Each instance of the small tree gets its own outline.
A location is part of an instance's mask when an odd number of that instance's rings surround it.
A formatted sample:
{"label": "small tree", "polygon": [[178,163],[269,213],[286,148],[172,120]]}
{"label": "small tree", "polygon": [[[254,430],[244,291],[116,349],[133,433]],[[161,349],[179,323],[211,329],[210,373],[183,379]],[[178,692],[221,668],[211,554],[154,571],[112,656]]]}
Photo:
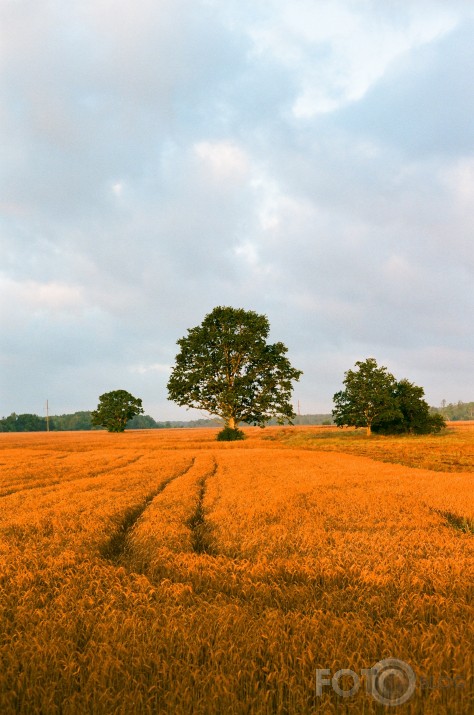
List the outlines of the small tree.
{"label": "small tree", "polygon": [[270,418],[276,416],[279,423],[290,422],[295,416],[290,401],[293,380],[298,380],[302,372],[293,368],[285,356],[287,349],[283,343],[268,344],[269,324],[267,317],[251,311],[229,307],[217,307],[205,317],[201,325],[188,330],[188,335],[178,340],[180,351],[168,383],[169,398],[182,406],[201,409],[224,419],[226,427],[234,430],[241,421],[263,427]]}
{"label": "small tree", "polygon": [[142,400],[133,396],[128,392],[124,390],[116,390],[104,394],[99,397],[99,403],[97,409],[91,412],[91,423],[95,426],[103,426],[110,432],[123,432],[129,420],[138,415],[143,413]]}
{"label": "small tree", "polygon": [[345,426],[366,427],[367,435],[371,436],[372,426],[375,420],[391,419],[399,416],[399,410],[393,396],[393,392],[396,382],[394,376],[388,372],[386,367],[378,367],[376,360],[369,357],[365,362],[356,362],[357,371],[352,370],[346,371],[344,381],[345,389],[336,393],[333,399],[336,408],[332,412],[336,425]]}

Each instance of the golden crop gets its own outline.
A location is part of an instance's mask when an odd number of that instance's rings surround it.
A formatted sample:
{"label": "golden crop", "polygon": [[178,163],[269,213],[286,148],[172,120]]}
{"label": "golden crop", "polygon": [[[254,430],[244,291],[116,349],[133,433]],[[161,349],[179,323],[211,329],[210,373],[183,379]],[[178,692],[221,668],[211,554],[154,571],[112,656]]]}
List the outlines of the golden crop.
{"label": "golden crop", "polygon": [[322,697],[315,697],[316,668],[362,670],[387,657],[403,659],[422,677],[410,702],[392,710],[399,713],[448,715],[473,712],[473,615],[472,610],[474,503],[472,463],[474,428],[471,424],[435,437],[362,439],[355,433],[310,428],[251,430],[243,443],[215,443],[215,430],[136,431],[114,436],[100,432],[0,435],[0,713],[51,715],[162,713],[241,714],[379,713],[385,710],[363,689],[346,699],[326,687]]}
{"label": "golden crop", "polygon": [[444,433],[422,436],[414,435],[392,436],[373,435],[370,440],[365,439],[365,429],[355,430],[351,428],[321,427],[299,427],[274,431],[270,428],[267,439],[292,446],[327,451],[335,451],[369,457],[380,461],[391,462],[438,471],[454,471],[465,472],[474,470],[474,442],[472,438],[473,422],[458,422]]}

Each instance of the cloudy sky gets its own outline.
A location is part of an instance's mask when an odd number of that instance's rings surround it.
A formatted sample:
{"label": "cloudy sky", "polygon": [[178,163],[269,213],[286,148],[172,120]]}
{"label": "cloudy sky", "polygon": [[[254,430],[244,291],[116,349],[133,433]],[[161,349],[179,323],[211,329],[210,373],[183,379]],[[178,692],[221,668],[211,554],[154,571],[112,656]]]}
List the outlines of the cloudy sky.
{"label": "cloudy sky", "polygon": [[167,402],[166,384],[180,338],[218,304],[265,312],[272,327],[271,339],[286,342],[293,365],[305,372],[293,394],[303,413],[329,412],[345,373],[358,360],[373,357],[397,376],[423,386],[429,403],[474,400],[474,3],[465,0],[160,0],[0,0],[0,282],[1,298],[0,416],[16,411],[43,414],[46,398],[53,414],[96,408],[99,394],[123,388],[142,398],[145,411],[158,419],[186,419],[200,415]]}

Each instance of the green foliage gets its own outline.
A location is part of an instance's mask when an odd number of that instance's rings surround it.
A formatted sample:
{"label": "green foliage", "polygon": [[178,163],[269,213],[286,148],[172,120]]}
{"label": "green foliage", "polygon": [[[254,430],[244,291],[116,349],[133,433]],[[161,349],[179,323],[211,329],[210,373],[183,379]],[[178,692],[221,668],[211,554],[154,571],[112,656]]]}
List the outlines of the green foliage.
{"label": "green foliage", "polygon": [[180,405],[204,410],[211,414],[222,418],[227,426],[233,428],[240,422],[262,426],[274,415],[279,423],[290,422],[295,416],[290,401],[293,380],[298,380],[302,372],[293,368],[285,356],[287,349],[283,343],[268,344],[269,324],[267,317],[254,312],[228,307],[217,307],[205,317],[201,325],[188,330],[188,334],[176,342],[181,347],[168,384],[169,399]]}
{"label": "green foliage", "polygon": [[[222,421],[218,419],[202,419],[187,421],[157,421],[149,415],[140,414],[128,421],[126,427],[128,429],[149,429],[207,427],[221,426]],[[99,429],[102,425],[92,426],[90,411],[80,411],[74,413],[50,416],[49,421],[50,431],[83,431]],[[27,414],[21,416],[13,412],[10,416],[0,419],[0,432],[41,431],[46,431],[46,418]]]}
{"label": "green foliage", "polygon": [[103,426],[110,432],[123,432],[129,420],[133,419],[135,416],[143,413],[142,400],[133,396],[128,392],[124,390],[115,390],[100,396],[97,409],[91,413],[91,423],[95,426]]}
{"label": "green foliage", "polygon": [[404,379],[394,385],[392,397],[398,411],[388,418],[382,417],[376,420],[372,426],[373,431],[382,434],[401,434],[405,433],[422,434],[427,434],[440,431],[445,425],[444,420],[441,415],[431,415],[428,403],[423,399],[425,390]]}
{"label": "green foliage", "polygon": [[424,390],[405,379],[397,382],[385,367],[378,368],[375,359],[370,358],[363,362],[357,362],[358,371],[348,370],[344,382],[346,389],[334,395],[335,408],[333,412],[335,423],[339,426],[345,425],[359,427],[365,426],[368,434],[375,432],[381,434],[425,434],[439,432],[445,425],[442,416],[431,414],[429,406],[424,399]]}
{"label": "green foliage", "polygon": [[375,420],[388,420],[398,418],[399,410],[393,399],[393,392],[396,382],[394,376],[389,373],[386,367],[378,367],[376,360],[369,357],[365,362],[356,361],[357,371],[350,370],[346,372],[344,381],[345,389],[336,393],[333,398],[335,406],[332,414],[335,422],[338,426],[345,426],[365,427],[370,435],[372,426]]}
{"label": "green foliage", "polygon": [[431,408],[432,413],[440,413],[446,420],[453,421],[467,421],[474,420],[474,401],[468,402],[459,401],[456,403],[449,403],[448,405],[444,399],[440,408]]}
{"label": "green foliage", "polygon": [[160,425],[151,416],[142,414],[137,415],[127,422],[126,429],[157,429]]}
{"label": "green foliage", "polygon": [[47,428],[46,419],[33,414],[26,413],[18,415],[13,413],[7,417],[0,420],[0,432],[27,432],[46,431]]}
{"label": "green foliage", "polygon": [[[444,417],[440,414],[430,412],[429,417],[430,430],[428,431],[431,433],[437,433],[446,428],[446,423]],[[428,433],[427,431],[423,433]]]}
{"label": "green foliage", "polygon": [[81,411],[71,414],[66,414],[50,417],[50,429],[54,431],[69,431],[90,430],[92,429],[91,416],[91,411]]}
{"label": "green foliage", "polygon": [[[308,425],[327,425],[334,424],[331,415],[326,413],[321,413],[319,414],[306,414],[296,415],[292,420],[293,425],[297,426],[298,425],[303,426]],[[266,423],[270,426],[279,424],[276,419],[272,418]]]}
{"label": "green foliage", "polygon": [[245,439],[245,435],[243,431],[237,428],[226,427],[220,431],[217,435],[217,441],[237,441]]}

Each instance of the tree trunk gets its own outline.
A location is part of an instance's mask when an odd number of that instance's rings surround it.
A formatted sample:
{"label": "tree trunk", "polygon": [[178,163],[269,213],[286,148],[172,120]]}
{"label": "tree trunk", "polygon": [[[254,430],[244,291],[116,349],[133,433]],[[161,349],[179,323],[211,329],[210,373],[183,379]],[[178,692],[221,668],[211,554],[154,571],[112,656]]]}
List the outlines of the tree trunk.
{"label": "tree trunk", "polygon": [[371,436],[372,433],[371,428],[371,424],[367,424],[366,430],[366,434],[367,436]]}
{"label": "tree trunk", "polygon": [[235,429],[236,428],[235,419],[234,417],[230,417],[227,422],[227,426],[231,429]]}

